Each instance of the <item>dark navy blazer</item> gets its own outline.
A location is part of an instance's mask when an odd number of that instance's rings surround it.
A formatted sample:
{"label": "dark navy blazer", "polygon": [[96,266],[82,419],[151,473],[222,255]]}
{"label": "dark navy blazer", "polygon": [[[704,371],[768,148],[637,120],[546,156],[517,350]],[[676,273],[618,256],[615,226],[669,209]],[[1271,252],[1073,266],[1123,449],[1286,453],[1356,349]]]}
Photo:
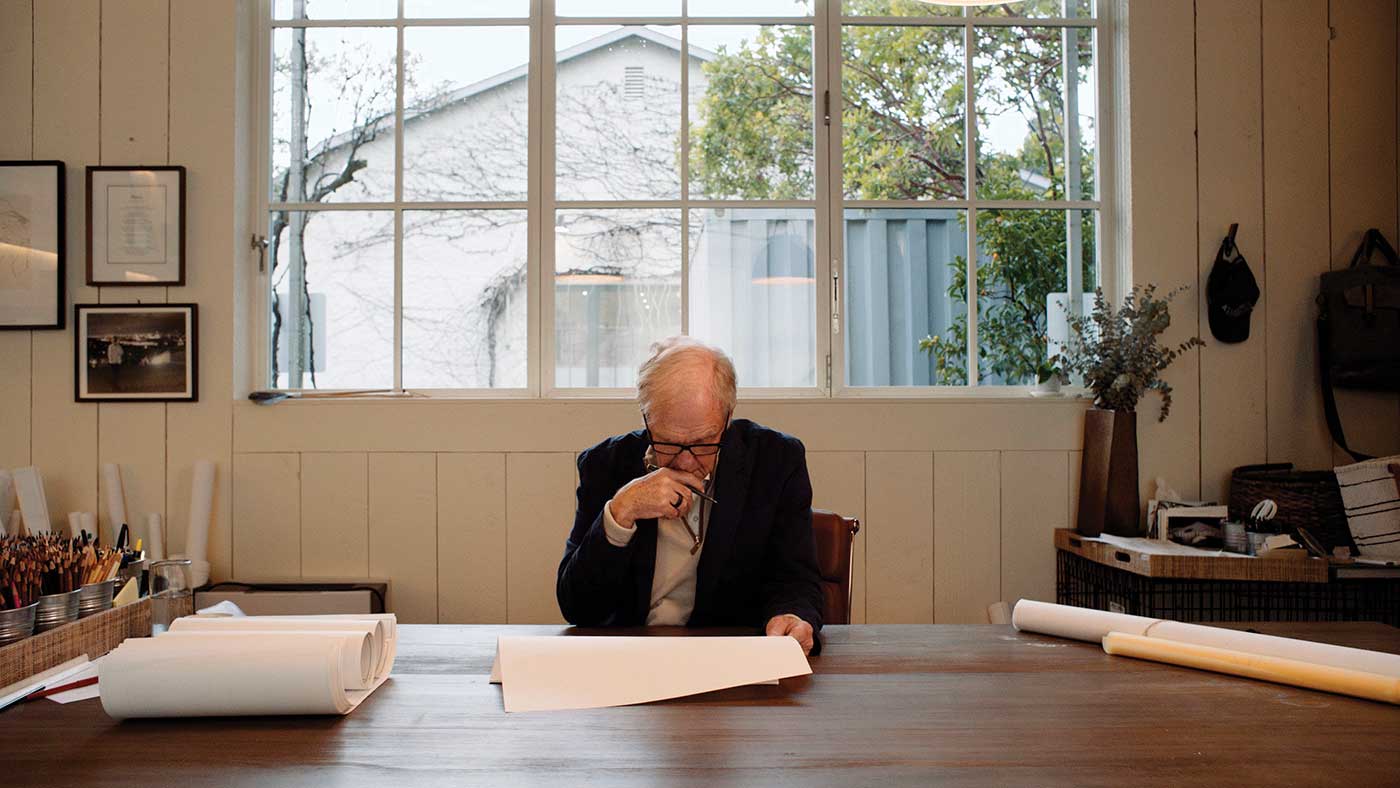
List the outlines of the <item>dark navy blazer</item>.
{"label": "dark navy blazer", "polygon": [[[811,519],[811,490],[803,444],[795,438],[739,418],[724,432],[712,493],[718,502],[711,511],[698,569],[695,604],[688,626],[749,626],[762,628],[772,616],[792,612],[820,630],[823,597],[816,562]],[[656,519],[637,520],[636,531],[627,547],[615,547],[606,537],[602,513],[604,504],[626,483],[645,474],[643,458],[647,445],[644,432],[638,431],[605,440],[579,455],[576,518],[558,571],[557,598],[564,617],[576,626],[643,625],[649,611],[657,541]]]}

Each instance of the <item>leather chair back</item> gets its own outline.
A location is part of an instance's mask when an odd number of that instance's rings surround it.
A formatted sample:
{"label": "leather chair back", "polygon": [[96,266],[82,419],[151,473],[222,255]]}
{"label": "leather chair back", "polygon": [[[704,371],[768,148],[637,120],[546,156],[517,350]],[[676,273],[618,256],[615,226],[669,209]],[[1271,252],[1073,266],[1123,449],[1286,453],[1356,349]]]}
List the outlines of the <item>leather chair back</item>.
{"label": "leather chair back", "polygon": [[824,597],[823,620],[825,624],[850,624],[852,556],[854,535],[859,531],[860,525],[858,519],[845,517],[829,511],[813,509],[812,520],[817,561]]}

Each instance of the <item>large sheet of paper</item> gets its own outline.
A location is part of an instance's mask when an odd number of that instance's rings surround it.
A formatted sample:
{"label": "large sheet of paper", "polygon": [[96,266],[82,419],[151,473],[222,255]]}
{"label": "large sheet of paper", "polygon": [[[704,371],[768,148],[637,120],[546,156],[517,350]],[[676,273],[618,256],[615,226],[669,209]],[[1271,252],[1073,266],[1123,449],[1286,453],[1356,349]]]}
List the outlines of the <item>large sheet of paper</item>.
{"label": "large sheet of paper", "polygon": [[103,658],[99,670],[100,697],[105,711],[114,718],[307,714],[348,714],[390,677],[395,647],[384,636],[394,625],[374,616],[361,621],[350,617],[328,617],[207,619],[195,616],[178,619],[167,633],[155,638],[130,638]]}
{"label": "large sheet of paper", "polygon": [[500,637],[490,680],[501,684],[506,712],[596,708],[644,703],[809,674],[813,671],[795,638],[786,637],[616,637],[559,636],[555,637]]}
{"label": "large sheet of paper", "polygon": [[1315,664],[1400,678],[1400,655],[1391,654],[1209,626],[1136,616],[1022,599],[1015,605],[1012,622],[1016,629],[1100,644],[1111,631],[1264,656],[1308,662]]}

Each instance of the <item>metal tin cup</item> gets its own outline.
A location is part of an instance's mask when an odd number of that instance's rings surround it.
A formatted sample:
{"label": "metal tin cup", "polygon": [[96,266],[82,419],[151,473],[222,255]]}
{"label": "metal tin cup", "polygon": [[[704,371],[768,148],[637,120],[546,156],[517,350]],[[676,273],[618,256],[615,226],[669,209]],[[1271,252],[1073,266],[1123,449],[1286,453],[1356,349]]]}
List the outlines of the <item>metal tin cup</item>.
{"label": "metal tin cup", "polygon": [[1247,554],[1249,544],[1244,524],[1226,521],[1223,525],[1224,542],[1226,551],[1242,554]]}
{"label": "metal tin cup", "polygon": [[145,574],[148,562],[143,551],[141,560],[128,563],[120,568],[117,575],[117,590],[124,588],[130,578],[138,578],[138,589],[143,597],[145,593]]}
{"label": "metal tin cup", "polygon": [[1267,540],[1270,534],[1257,532],[1250,532],[1247,534],[1249,542],[1249,554],[1257,556],[1265,550]]}
{"label": "metal tin cup", "polygon": [[38,603],[36,602],[24,607],[0,611],[0,645],[12,643],[31,636],[34,632],[35,620],[35,613]]}
{"label": "metal tin cup", "polygon": [[39,598],[35,615],[35,632],[44,632],[74,621],[78,620],[78,600],[82,590],[78,589],[70,592],[44,595]]}
{"label": "metal tin cup", "polygon": [[83,618],[111,608],[115,591],[116,578],[82,586],[79,590],[78,605],[78,617]]}

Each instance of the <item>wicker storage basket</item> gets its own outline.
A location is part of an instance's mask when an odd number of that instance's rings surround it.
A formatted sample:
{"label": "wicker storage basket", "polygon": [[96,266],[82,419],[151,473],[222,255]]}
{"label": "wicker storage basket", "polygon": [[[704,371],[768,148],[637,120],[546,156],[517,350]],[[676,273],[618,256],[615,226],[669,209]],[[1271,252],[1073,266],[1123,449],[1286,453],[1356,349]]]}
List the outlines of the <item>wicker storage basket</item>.
{"label": "wicker storage basket", "polygon": [[1287,533],[1300,526],[1306,528],[1327,550],[1343,545],[1356,553],[1335,475],[1332,471],[1296,471],[1290,463],[1239,466],[1232,473],[1229,501],[1229,514],[1232,520],[1245,521],[1258,501],[1272,498],[1279,508],[1270,530]]}

